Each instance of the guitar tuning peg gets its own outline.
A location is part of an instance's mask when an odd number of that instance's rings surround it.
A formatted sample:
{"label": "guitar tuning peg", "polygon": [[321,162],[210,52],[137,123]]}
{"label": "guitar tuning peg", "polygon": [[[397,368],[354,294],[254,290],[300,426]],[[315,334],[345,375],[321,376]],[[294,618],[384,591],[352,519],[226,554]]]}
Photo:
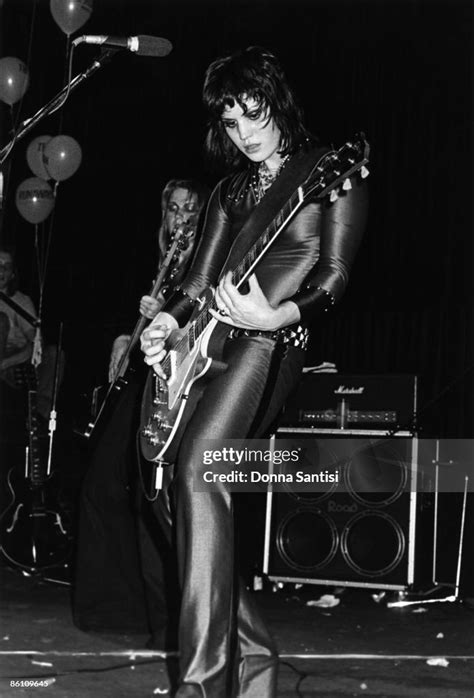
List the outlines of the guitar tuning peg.
{"label": "guitar tuning peg", "polygon": [[369,174],[369,170],[364,166],[363,165],[360,171],[360,172],[362,179],[365,179]]}
{"label": "guitar tuning peg", "polygon": [[330,194],[330,196],[329,198],[331,202],[335,202],[338,198],[337,190],[333,189]]}
{"label": "guitar tuning peg", "polygon": [[347,191],[352,189],[352,185],[350,179],[348,178],[346,179],[345,179],[343,183],[342,188],[345,191]]}

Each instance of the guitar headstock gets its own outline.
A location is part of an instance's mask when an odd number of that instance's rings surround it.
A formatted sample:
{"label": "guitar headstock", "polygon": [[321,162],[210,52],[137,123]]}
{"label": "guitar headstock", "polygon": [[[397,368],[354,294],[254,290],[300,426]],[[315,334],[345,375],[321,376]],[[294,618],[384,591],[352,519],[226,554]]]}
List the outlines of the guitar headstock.
{"label": "guitar headstock", "polygon": [[302,186],[302,190],[304,198],[311,196],[323,198],[329,193],[331,202],[338,198],[337,188],[341,185],[343,190],[351,189],[350,177],[359,171],[361,178],[366,178],[369,172],[366,166],[369,157],[370,147],[362,132],[351,141],[346,142],[341,148],[326,153],[318,163]]}
{"label": "guitar headstock", "polygon": [[189,219],[181,222],[175,225],[170,235],[170,247],[173,242],[178,242],[178,249],[182,251],[188,248],[192,237],[194,236],[196,229],[196,224],[197,222],[194,216]]}

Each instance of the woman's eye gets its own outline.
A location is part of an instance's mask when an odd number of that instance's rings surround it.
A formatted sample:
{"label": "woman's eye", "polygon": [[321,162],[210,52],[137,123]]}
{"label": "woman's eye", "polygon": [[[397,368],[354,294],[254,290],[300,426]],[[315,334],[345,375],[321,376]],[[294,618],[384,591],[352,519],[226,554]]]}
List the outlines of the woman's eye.
{"label": "woman's eye", "polygon": [[257,110],[259,111],[249,112],[247,115],[247,117],[251,120],[258,120],[261,116],[261,110]]}
{"label": "woman's eye", "polygon": [[234,121],[224,121],[224,127],[227,129],[231,129],[235,128],[236,124],[236,122]]}

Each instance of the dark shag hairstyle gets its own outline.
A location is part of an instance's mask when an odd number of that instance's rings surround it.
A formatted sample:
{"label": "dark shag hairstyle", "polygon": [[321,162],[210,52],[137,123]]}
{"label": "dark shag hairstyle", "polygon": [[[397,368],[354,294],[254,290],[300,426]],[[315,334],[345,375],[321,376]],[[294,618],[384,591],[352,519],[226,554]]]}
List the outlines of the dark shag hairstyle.
{"label": "dark shag hairstyle", "polygon": [[293,151],[295,147],[309,136],[303,124],[303,113],[296,101],[278,60],[269,50],[256,46],[252,46],[212,62],[206,72],[203,90],[203,103],[210,116],[205,146],[207,154],[212,161],[231,168],[242,166],[248,160],[236,147],[229,138],[221,121],[222,113],[227,106],[231,108],[237,103],[245,113],[246,109],[243,99],[254,99],[262,110],[272,118],[279,129],[281,134],[280,154],[285,155]]}

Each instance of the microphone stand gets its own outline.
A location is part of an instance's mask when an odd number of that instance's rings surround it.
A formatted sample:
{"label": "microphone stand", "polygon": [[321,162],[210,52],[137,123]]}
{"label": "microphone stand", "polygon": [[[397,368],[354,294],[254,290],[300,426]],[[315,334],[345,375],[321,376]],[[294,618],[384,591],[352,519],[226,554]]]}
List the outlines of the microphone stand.
{"label": "microphone stand", "polygon": [[117,49],[110,49],[103,52],[101,56],[95,60],[88,69],[74,77],[69,84],[65,86],[62,90],[45,105],[38,110],[33,116],[23,121],[19,126],[11,141],[4,146],[0,151],[0,166],[4,162],[10,153],[17,141],[24,137],[36,124],[46,116],[53,112],[55,108],[59,106],[65,94],[74,90],[85,80],[91,76],[117,53]]}

